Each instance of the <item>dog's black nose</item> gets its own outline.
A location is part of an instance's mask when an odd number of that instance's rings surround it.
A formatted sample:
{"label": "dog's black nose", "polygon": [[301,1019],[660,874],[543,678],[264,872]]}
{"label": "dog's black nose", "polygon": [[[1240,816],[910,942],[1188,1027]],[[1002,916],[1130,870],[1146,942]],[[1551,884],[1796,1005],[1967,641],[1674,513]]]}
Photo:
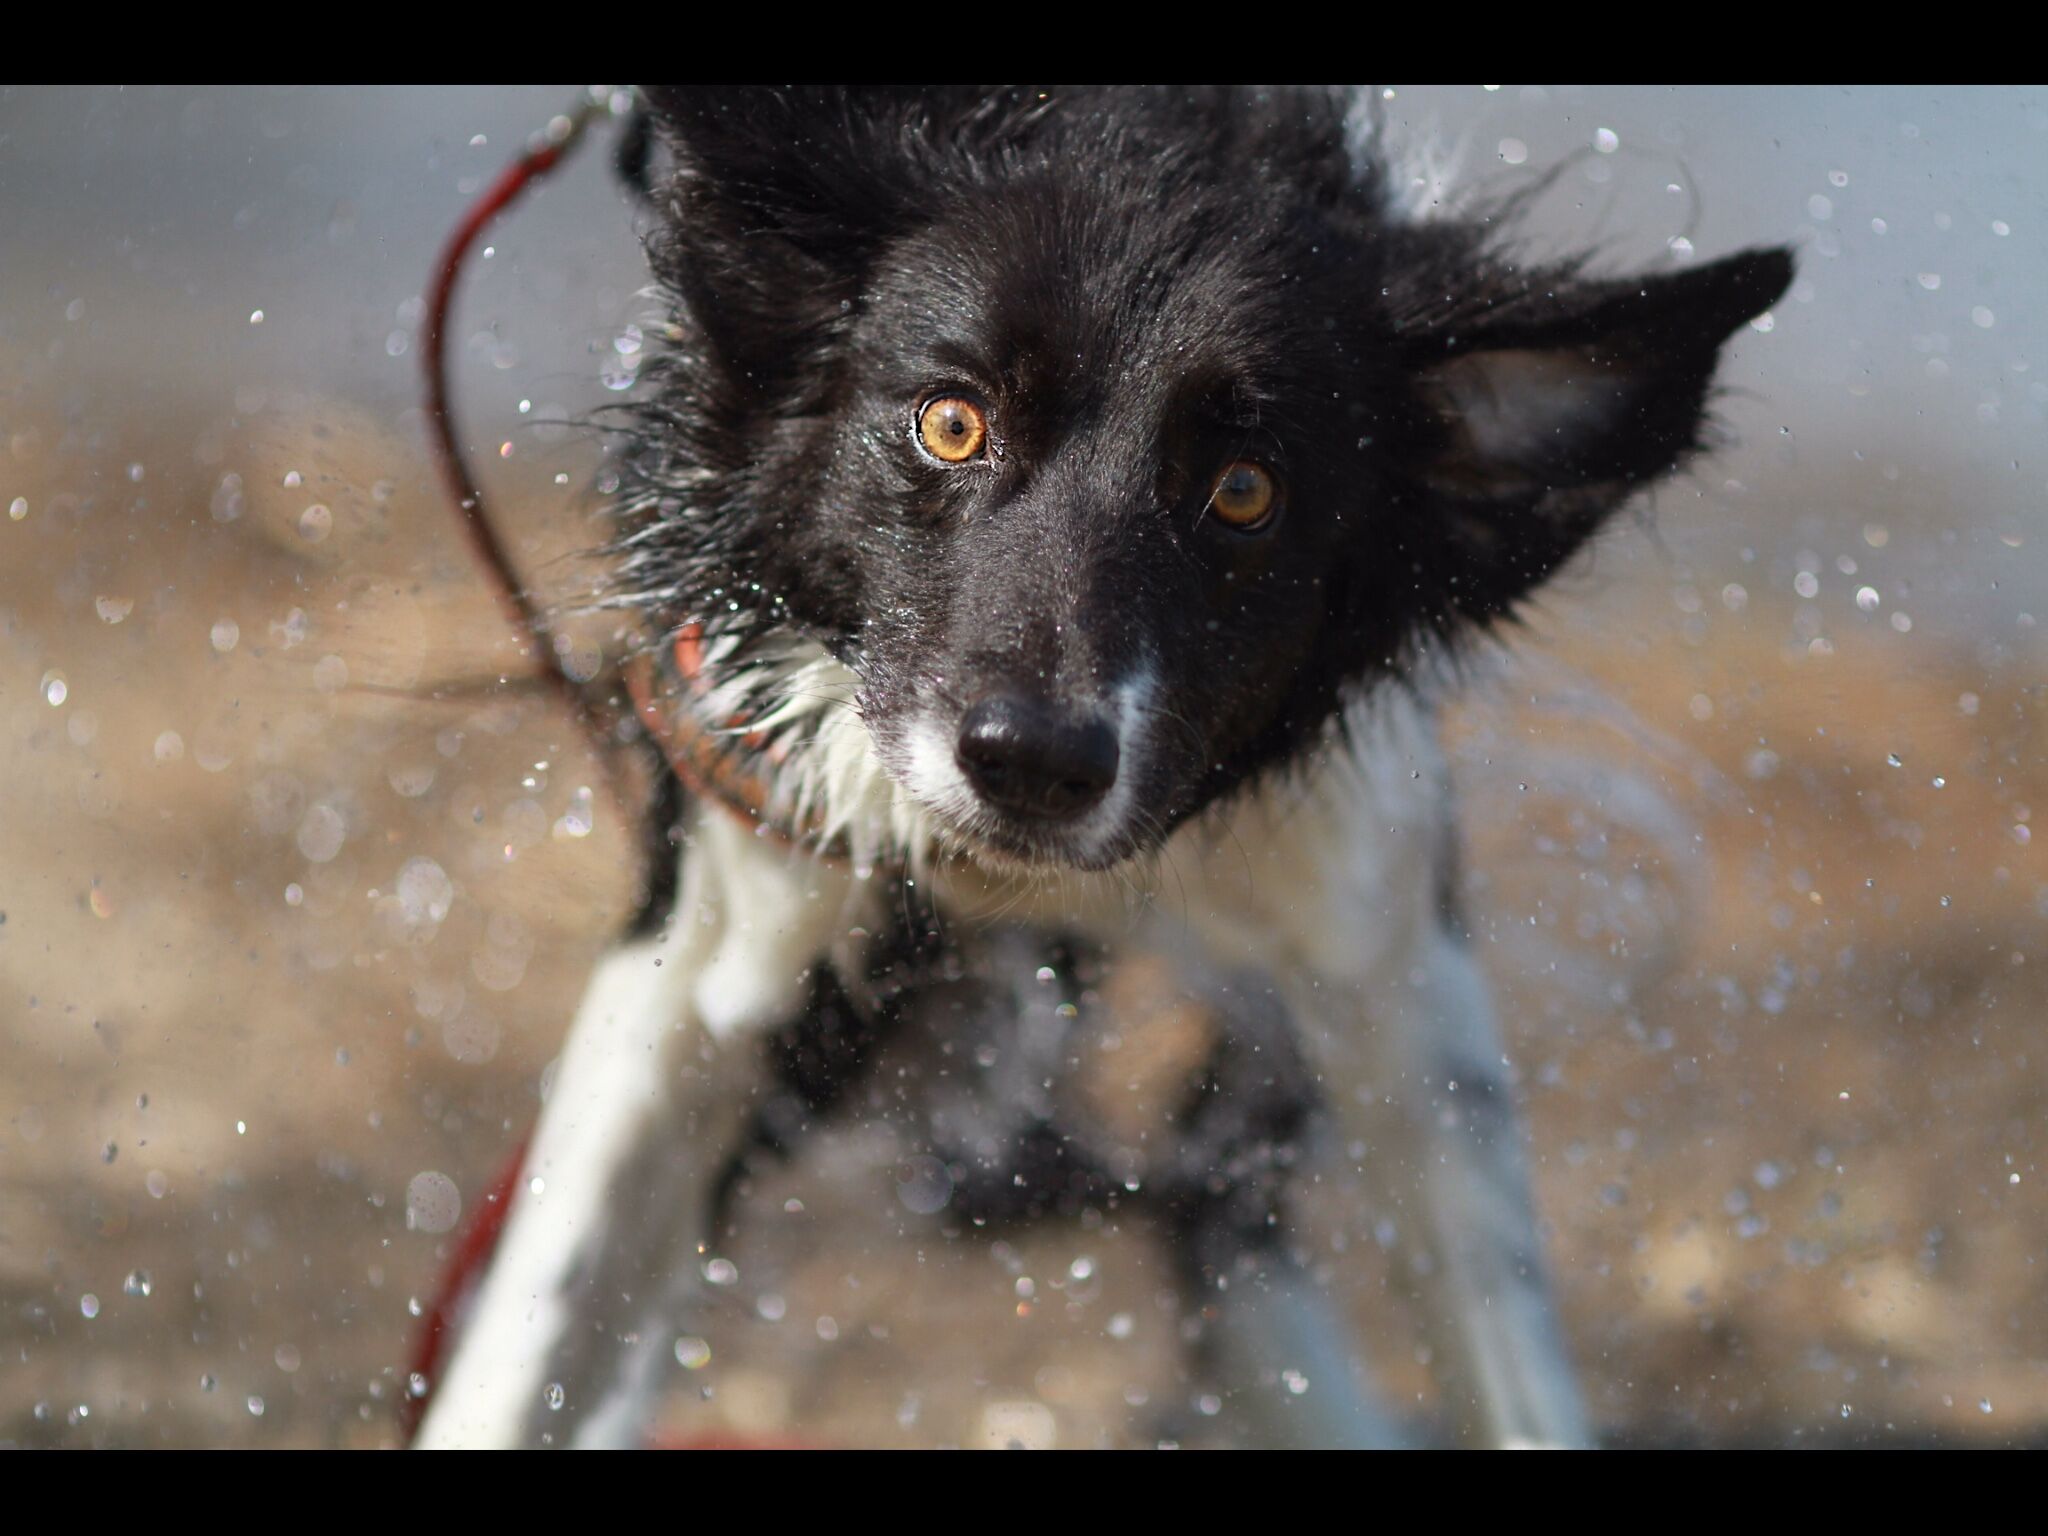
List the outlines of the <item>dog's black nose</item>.
{"label": "dog's black nose", "polygon": [[956,759],[979,794],[991,805],[1012,814],[1041,819],[1063,819],[1077,816],[1102,800],[1116,780],[1120,751],[1114,730],[1099,721],[1075,721],[1042,702],[1018,695],[999,695],[977,702],[963,717],[956,746]]}

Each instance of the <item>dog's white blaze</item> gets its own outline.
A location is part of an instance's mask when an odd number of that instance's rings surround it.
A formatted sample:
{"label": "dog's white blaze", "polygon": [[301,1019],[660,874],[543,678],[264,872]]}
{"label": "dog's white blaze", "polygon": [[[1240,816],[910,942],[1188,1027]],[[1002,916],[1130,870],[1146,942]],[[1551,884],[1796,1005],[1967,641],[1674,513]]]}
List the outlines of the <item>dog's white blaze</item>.
{"label": "dog's white blaze", "polygon": [[1098,859],[1131,833],[1129,823],[1135,808],[1136,785],[1151,749],[1152,701],[1157,689],[1157,671],[1146,665],[1114,690],[1119,748],[1119,772],[1110,793],[1074,832],[1083,858]]}

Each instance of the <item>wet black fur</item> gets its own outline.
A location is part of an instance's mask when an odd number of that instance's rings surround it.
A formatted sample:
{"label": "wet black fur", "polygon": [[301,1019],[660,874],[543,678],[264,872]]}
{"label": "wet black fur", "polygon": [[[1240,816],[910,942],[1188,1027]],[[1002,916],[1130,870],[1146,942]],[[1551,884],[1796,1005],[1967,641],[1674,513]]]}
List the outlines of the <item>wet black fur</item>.
{"label": "wet black fur", "polygon": [[[1143,661],[1159,670],[1159,750],[1134,767],[1144,814],[1115,856],[1154,847],[1174,824],[1319,743],[1347,685],[1403,674],[1508,614],[1634,491],[1695,451],[1721,342],[1785,290],[1791,257],[1771,249],[1653,276],[1611,279],[1520,263],[1499,227],[1481,215],[1411,223],[1395,212],[1386,170],[1348,146],[1342,97],[1292,90],[666,87],[646,91],[666,169],[636,151],[655,220],[648,251],[673,315],[627,463],[619,602],[646,610],[657,634],[692,618],[758,640],[795,634],[820,642],[861,678],[863,716],[892,769],[913,708],[958,712],[993,689],[1031,689],[1059,704],[1107,690]],[[989,462],[945,468],[915,444],[919,404],[954,392],[984,401],[995,438]],[[1204,513],[1216,472],[1237,457],[1270,465],[1283,486],[1280,516],[1249,536]],[[1519,427],[1488,435],[1483,424],[1495,401]]]}
{"label": "wet black fur", "polygon": [[[738,1196],[759,1156],[786,1157],[820,1124],[836,1117],[898,1124],[906,1155],[931,1154],[946,1166],[952,1186],[946,1209],[976,1227],[998,1230],[1055,1216],[1072,1220],[1084,1208],[1129,1212],[1156,1225],[1187,1282],[1198,1290],[1271,1257],[1288,1232],[1288,1185],[1320,1095],[1286,1018],[1263,979],[1242,975],[1205,999],[1216,1015],[1208,1058],[1187,1083],[1142,1178],[1134,1177],[1066,1088],[1079,1064],[1078,1042],[1112,1025],[1095,991],[1112,958],[1057,937],[1002,934],[945,937],[916,916],[879,935],[860,985],[850,989],[826,966],[814,971],[808,1006],[775,1040],[773,1087],[718,1182],[711,1231],[733,1230]],[[899,1070],[885,1081],[870,1071],[876,1052],[899,1041]]]}

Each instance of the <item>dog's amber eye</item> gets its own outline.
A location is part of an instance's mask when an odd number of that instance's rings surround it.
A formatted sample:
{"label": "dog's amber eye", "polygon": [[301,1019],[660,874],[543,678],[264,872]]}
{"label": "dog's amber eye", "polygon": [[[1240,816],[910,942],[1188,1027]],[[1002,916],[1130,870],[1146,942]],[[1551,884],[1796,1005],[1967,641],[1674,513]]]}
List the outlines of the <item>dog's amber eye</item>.
{"label": "dog's amber eye", "polygon": [[981,407],[973,400],[958,396],[943,396],[929,401],[920,411],[917,424],[919,438],[925,449],[943,463],[958,464],[973,459],[982,452],[988,437],[986,417]]}
{"label": "dog's amber eye", "polygon": [[1261,526],[1272,516],[1278,500],[1278,488],[1272,475],[1262,465],[1242,459],[1229,464],[1216,480],[1208,509],[1228,525],[1240,531],[1250,531]]}

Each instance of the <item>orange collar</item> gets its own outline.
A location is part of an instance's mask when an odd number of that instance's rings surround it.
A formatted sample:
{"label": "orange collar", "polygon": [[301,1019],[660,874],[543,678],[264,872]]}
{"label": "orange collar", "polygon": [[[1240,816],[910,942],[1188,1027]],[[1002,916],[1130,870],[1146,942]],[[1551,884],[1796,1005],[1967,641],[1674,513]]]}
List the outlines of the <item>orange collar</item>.
{"label": "orange collar", "polygon": [[633,656],[623,671],[638,719],[661,750],[672,772],[693,795],[722,807],[764,835],[824,858],[841,859],[849,855],[842,838],[828,836],[822,814],[814,808],[796,824],[783,820],[775,808],[772,784],[780,764],[763,734],[744,730],[748,718],[742,713],[715,725],[701,716],[712,687],[706,676],[702,625],[693,621],[677,630],[671,643]]}

